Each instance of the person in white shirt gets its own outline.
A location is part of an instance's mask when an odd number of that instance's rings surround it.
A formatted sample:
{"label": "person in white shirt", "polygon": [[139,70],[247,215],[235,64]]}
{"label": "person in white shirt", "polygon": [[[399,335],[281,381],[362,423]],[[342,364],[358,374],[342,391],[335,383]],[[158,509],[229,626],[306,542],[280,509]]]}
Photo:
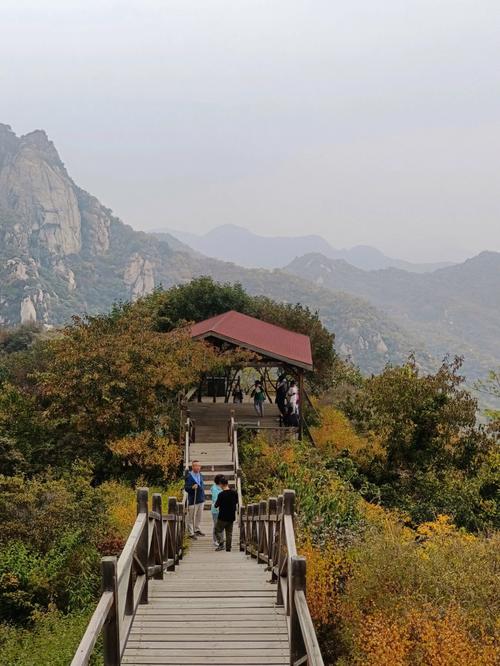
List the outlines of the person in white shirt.
{"label": "person in white shirt", "polygon": [[298,414],[298,410],[299,396],[298,389],[294,380],[290,381],[290,386],[287,393],[287,400],[289,408],[289,413],[294,414]]}

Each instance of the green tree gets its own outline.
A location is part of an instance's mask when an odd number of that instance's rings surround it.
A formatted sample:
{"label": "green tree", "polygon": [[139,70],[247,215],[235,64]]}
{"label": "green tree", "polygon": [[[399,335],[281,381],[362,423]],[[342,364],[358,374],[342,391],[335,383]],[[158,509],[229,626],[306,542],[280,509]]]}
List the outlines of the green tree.
{"label": "green tree", "polygon": [[[475,387],[477,390],[491,397],[496,404],[500,404],[500,370],[490,370],[486,379],[476,382]],[[486,414],[489,418],[491,422],[491,428],[500,436],[500,409],[497,407],[490,407],[485,410]]]}
{"label": "green tree", "polygon": [[362,386],[344,400],[344,409],[368,444],[364,449],[351,455],[359,470],[359,477],[347,465],[333,464],[341,471],[346,468],[358,489],[366,489],[368,499],[374,496],[374,486],[379,488],[381,501],[387,506],[398,507],[409,513],[415,523],[433,519],[441,513],[450,514],[458,524],[474,530],[492,527],[498,523],[498,465],[493,454],[494,440],[483,427],[476,424],[477,401],[463,386],[464,378],[460,375],[461,359],[446,360],[435,374],[423,374],[412,357],[402,367],[388,367],[379,375],[365,380]]}

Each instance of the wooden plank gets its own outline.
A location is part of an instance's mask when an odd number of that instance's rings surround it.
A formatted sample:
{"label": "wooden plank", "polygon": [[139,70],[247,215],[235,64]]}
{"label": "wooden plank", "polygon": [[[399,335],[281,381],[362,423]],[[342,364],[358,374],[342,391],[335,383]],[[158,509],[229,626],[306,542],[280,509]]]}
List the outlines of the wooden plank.
{"label": "wooden plank", "polygon": [[224,607],[215,607],[208,610],[205,608],[185,608],[177,605],[168,607],[164,607],[141,605],[137,609],[136,617],[146,616],[169,615],[192,615],[203,615],[212,617],[217,616],[225,616],[236,619],[236,616],[243,616],[268,615],[280,617],[284,617],[284,612],[282,607],[255,607],[250,610],[248,610],[246,605],[240,608],[232,608],[229,610]]}
{"label": "wooden plank", "polygon": [[265,641],[252,640],[240,641],[236,640],[228,641],[210,640],[191,642],[187,637],[185,641],[173,641],[157,640],[146,637],[143,639],[131,639],[127,644],[127,652],[143,650],[154,650],[156,654],[169,653],[183,654],[198,653],[201,651],[208,653],[215,651],[221,654],[236,654],[252,652],[255,654],[260,650],[268,650],[270,654],[283,653],[288,651],[288,642],[264,640]]}
{"label": "wooden plank", "polygon": [[[165,599],[160,600],[156,598],[154,608],[170,607],[174,606],[178,609],[183,608],[190,609],[217,608],[213,598],[198,598],[192,599],[180,598],[176,598],[171,600]],[[239,608],[272,607],[274,606],[274,595],[268,598],[258,597],[224,599],[224,608],[227,609]]]}
{"label": "wooden plank", "polygon": [[241,664],[248,666],[253,665],[272,666],[276,664],[283,666],[289,666],[289,661],[288,657],[267,655],[241,656],[234,655],[230,656],[221,655],[213,656],[209,655],[189,656],[166,656],[144,655],[130,655],[125,654],[122,659],[122,664],[131,664],[137,666],[147,665],[150,666],[158,665],[165,666],[173,666],[194,665],[206,666],[212,664],[228,664],[232,666],[237,666]]}
{"label": "wooden plank", "polygon": [[188,645],[204,647],[207,644],[214,645],[213,636],[217,636],[217,644],[228,643],[232,645],[236,642],[242,648],[246,642],[257,647],[263,642],[275,644],[280,644],[283,648],[288,648],[288,637],[287,633],[246,633],[242,633],[241,627],[238,633],[219,633],[217,629],[212,629],[212,633],[201,634],[197,632],[196,636],[188,633],[182,634],[176,632],[155,634],[147,633],[136,633],[130,634],[127,648],[135,646],[140,646],[144,641],[149,642],[154,642],[163,646]]}
{"label": "wooden plank", "polygon": [[213,634],[215,630],[219,635],[243,633],[241,632],[248,629],[248,633],[261,633],[278,634],[287,631],[285,623],[281,620],[269,626],[267,620],[255,621],[239,621],[230,625],[219,622],[207,620],[202,621],[184,622],[135,622],[131,634],[138,633],[143,633],[156,634],[162,632],[171,632],[178,635],[187,634],[196,629],[196,635],[209,634]]}
{"label": "wooden plank", "polygon": [[194,647],[192,650],[184,645],[175,649],[161,648],[149,647],[144,644],[139,648],[127,647],[125,654],[128,656],[143,656],[147,651],[147,654],[156,657],[178,657],[194,655],[199,655],[207,657],[211,656],[220,657],[227,656],[232,658],[239,657],[266,656],[264,657],[279,656],[284,657],[289,655],[288,648],[284,649],[280,648],[238,648],[236,645],[232,647],[200,648]]}
{"label": "wooden plank", "polygon": [[[218,588],[211,590],[201,589],[196,592],[197,599],[206,599],[210,598],[221,599],[224,592],[230,592],[230,595],[224,593],[224,604],[229,600],[233,600],[239,598],[261,597],[264,599],[270,596],[274,598],[275,594],[274,590],[264,591],[255,585],[254,588],[237,590],[232,589],[226,590],[222,588]],[[170,598],[186,599],[186,590],[179,591],[166,589],[157,592],[150,596],[151,603],[155,604],[159,600]]]}

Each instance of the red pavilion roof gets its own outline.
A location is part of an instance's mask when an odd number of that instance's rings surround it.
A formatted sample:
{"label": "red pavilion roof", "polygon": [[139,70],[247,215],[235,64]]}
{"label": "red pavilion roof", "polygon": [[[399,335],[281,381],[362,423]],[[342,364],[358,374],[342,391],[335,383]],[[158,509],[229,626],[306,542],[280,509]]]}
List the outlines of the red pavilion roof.
{"label": "red pavilion roof", "polygon": [[294,332],[276,325],[268,323],[247,315],[232,310],[192,325],[191,332],[192,337],[198,339],[214,337],[271,358],[312,371],[313,365],[310,338],[306,335]]}

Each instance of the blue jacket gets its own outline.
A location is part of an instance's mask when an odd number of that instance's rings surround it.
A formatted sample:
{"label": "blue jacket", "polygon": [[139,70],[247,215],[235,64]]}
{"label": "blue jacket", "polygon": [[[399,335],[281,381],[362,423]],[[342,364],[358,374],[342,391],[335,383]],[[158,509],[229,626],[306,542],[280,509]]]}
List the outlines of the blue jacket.
{"label": "blue jacket", "polygon": [[211,502],[212,500],[211,508],[211,513],[217,515],[218,515],[219,511],[218,508],[215,507],[215,503],[220,492],[222,492],[222,488],[214,483],[211,488]]}
{"label": "blue jacket", "polygon": [[190,472],[188,472],[185,477],[185,482],[184,489],[188,496],[188,505],[192,505],[195,504],[195,495],[196,497],[196,504],[203,503],[205,502],[204,480],[202,475],[200,472],[200,479],[201,481],[197,489],[192,488],[197,483]]}

